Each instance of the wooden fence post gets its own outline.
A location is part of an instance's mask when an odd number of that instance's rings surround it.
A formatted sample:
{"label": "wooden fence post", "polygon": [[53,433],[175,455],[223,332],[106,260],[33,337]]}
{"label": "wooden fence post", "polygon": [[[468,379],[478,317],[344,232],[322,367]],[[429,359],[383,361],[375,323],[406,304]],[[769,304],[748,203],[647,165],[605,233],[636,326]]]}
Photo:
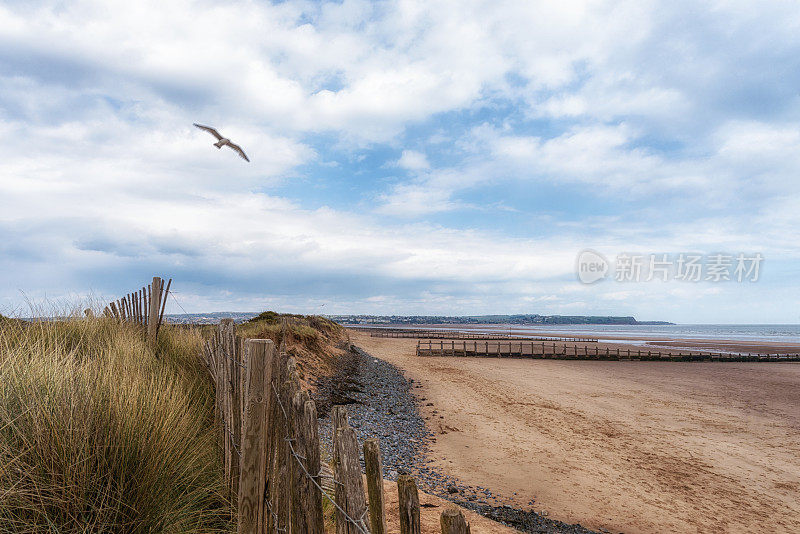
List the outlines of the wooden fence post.
{"label": "wooden fence post", "polygon": [[360,525],[366,525],[364,518],[367,510],[363,482],[360,465],[357,437],[354,430],[348,426],[338,429],[334,444],[336,451],[337,462],[335,466],[335,473],[337,482],[336,489],[336,501],[338,505],[344,512],[336,509],[336,534],[362,534],[363,530],[358,527],[353,521]]}
{"label": "wooden fence post", "polygon": [[247,379],[247,394],[241,450],[240,476],[238,506],[238,534],[261,534],[264,523],[264,502],[266,463],[266,396],[269,390],[271,362],[274,356],[274,343],[270,340],[252,339],[246,341],[246,350],[248,354]]}
{"label": "wooden fence post", "polygon": [[162,283],[162,290],[160,295],[161,305],[160,311],[158,314],[158,320],[156,326],[156,336],[163,320],[164,313],[166,305],[167,297],[168,296],[172,280],[171,277],[167,283],[166,288],[163,288],[163,280]]}
{"label": "wooden fence post", "polygon": [[[309,474],[316,477],[321,468],[320,447],[318,432],[316,404],[311,400],[307,400],[303,407],[301,433],[303,444],[303,451],[296,451],[305,457],[305,466]],[[324,534],[324,523],[321,491],[312,481],[305,478],[303,488],[303,510],[306,517],[307,529],[308,534]]]}
{"label": "wooden fence post", "polygon": [[232,435],[234,427],[234,407],[232,401],[233,396],[231,374],[235,356],[232,338],[236,338],[232,319],[222,319],[217,329],[218,339],[218,349],[220,353],[218,375],[216,382],[217,392],[217,398],[220,402],[220,409],[222,429],[222,445],[226,490],[229,496],[233,490],[234,462],[233,458],[237,446],[232,439]]}
{"label": "wooden fence post", "polygon": [[234,321],[230,319],[226,326],[226,331],[228,347],[232,357],[228,362],[230,371],[229,376],[230,383],[228,387],[230,395],[228,400],[229,404],[230,422],[231,427],[229,435],[231,442],[231,493],[233,497],[232,501],[234,506],[238,493],[240,470],[240,458],[237,452],[241,450],[242,416],[242,400],[241,381],[243,356],[241,346],[236,338]]}
{"label": "wooden fence post", "polygon": [[381,455],[379,442],[376,438],[366,439],[363,445],[363,449],[366,475],[371,534],[385,534],[387,530],[385,517],[384,502],[383,476]]}
{"label": "wooden fence post", "polygon": [[417,487],[413,478],[408,475],[400,475],[397,480],[400,527],[400,534],[421,534],[420,519],[420,507]]}
{"label": "wooden fence post", "polygon": [[470,533],[470,528],[461,511],[454,507],[450,507],[442,512],[440,520],[442,534],[466,534]]}
{"label": "wooden fence post", "polygon": [[160,300],[159,300],[162,281],[160,277],[154,277],[152,281],[152,288],[150,296],[150,307],[149,311],[147,335],[148,341],[151,347],[155,346],[156,340],[158,318],[158,314],[160,306]]}
{"label": "wooden fence post", "polygon": [[294,395],[299,391],[299,383],[296,373],[296,364],[294,358],[290,357],[286,360],[284,380],[279,389],[282,407],[281,413],[284,417],[285,424],[279,425],[279,432],[278,437],[280,445],[279,450],[281,466],[276,486],[278,494],[278,504],[274,511],[278,515],[279,528],[286,528],[289,533],[292,520],[292,504],[295,499],[293,479],[293,471],[296,465],[287,440],[293,438],[293,417],[292,404]]}
{"label": "wooden fence post", "polygon": [[296,455],[290,458],[291,466],[291,506],[292,532],[301,532],[306,533],[310,532],[309,523],[311,519],[307,513],[307,499],[312,496],[308,486],[314,486],[306,475],[308,459],[307,450],[309,446],[307,439],[308,432],[305,426],[305,404],[310,401],[309,394],[305,391],[298,390],[292,398],[291,407],[292,434],[290,437],[294,440],[292,446]]}
{"label": "wooden fence post", "polygon": [[331,409],[331,418],[332,430],[334,433],[340,428],[344,427],[349,426],[347,411],[345,406],[339,405],[334,405]]}
{"label": "wooden fence post", "polygon": [[286,491],[282,483],[282,465],[285,459],[284,451],[286,432],[285,421],[282,410],[279,392],[286,375],[287,359],[284,348],[284,342],[281,341],[280,348],[276,352],[272,361],[267,406],[267,440],[268,444],[267,467],[266,532],[276,532],[282,529],[288,529],[287,525],[278,525],[276,520],[278,517],[277,512],[280,508],[281,500],[281,492]]}
{"label": "wooden fence post", "polygon": [[[214,355],[214,363],[213,372],[215,400],[215,428],[217,428],[217,443],[220,454],[224,454],[225,448],[225,427],[223,405],[223,367],[225,363],[226,356],[223,351],[221,334],[218,328],[213,333],[213,339],[211,349]],[[223,463],[225,461],[223,456]]]}

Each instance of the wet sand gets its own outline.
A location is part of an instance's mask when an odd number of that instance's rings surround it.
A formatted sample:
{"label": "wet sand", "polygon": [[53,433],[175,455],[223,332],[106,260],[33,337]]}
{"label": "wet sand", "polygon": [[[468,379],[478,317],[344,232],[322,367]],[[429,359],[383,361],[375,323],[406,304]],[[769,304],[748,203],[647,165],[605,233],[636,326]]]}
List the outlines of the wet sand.
{"label": "wet sand", "polygon": [[424,414],[430,427],[439,433],[431,451],[437,465],[469,484],[486,486],[515,506],[524,507],[533,499],[536,511],[547,510],[551,518],[614,532],[800,532],[800,364],[560,361],[475,358],[419,358],[414,355],[415,339],[374,338],[350,331],[354,343],[404,370],[408,376],[424,386],[414,392],[426,398]]}

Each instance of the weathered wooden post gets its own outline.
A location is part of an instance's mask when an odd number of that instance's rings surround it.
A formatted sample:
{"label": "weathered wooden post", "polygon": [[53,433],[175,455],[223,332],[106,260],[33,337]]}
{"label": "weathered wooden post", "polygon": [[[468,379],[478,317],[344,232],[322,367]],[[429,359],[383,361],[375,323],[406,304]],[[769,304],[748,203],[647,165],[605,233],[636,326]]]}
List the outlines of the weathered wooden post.
{"label": "weathered wooden post", "polygon": [[271,362],[274,356],[274,345],[271,340],[251,339],[246,341],[245,347],[248,354],[247,379],[247,395],[242,438],[238,508],[238,534],[262,534],[264,521],[264,504],[266,465],[266,401],[271,378],[270,374]]}
{"label": "weathered wooden post", "polygon": [[466,534],[470,533],[470,528],[461,511],[454,507],[450,507],[442,512],[440,520],[442,534]]}
{"label": "weathered wooden post", "polygon": [[279,388],[283,381],[286,373],[286,357],[282,341],[280,348],[276,353],[270,365],[270,380],[267,386],[267,463],[266,488],[267,497],[265,504],[267,508],[265,512],[266,532],[275,532],[282,528],[286,528],[286,525],[278,525],[276,519],[279,508],[281,492],[285,492],[281,479],[281,467],[284,459],[281,446],[285,444],[286,430],[279,395]]}
{"label": "weathered wooden post", "polygon": [[233,430],[232,384],[230,379],[231,371],[231,365],[235,357],[233,350],[231,337],[235,336],[232,319],[222,319],[217,329],[218,341],[218,347],[221,357],[219,361],[219,379],[216,384],[217,392],[217,399],[219,399],[222,424],[222,444],[226,491],[230,494],[235,486],[232,480],[233,474],[233,458],[236,445],[231,438]]}
{"label": "weathered wooden post", "polygon": [[385,534],[387,530],[385,517],[384,502],[383,476],[381,454],[378,439],[372,438],[366,440],[363,445],[363,449],[366,475],[371,534]]}
{"label": "weathered wooden post", "polygon": [[336,534],[362,534],[364,529],[360,529],[358,525],[366,525],[364,519],[367,509],[359,459],[358,443],[355,432],[350,426],[337,429],[334,445],[336,452],[335,456],[337,460],[335,467],[335,475],[338,482],[335,493],[337,503],[344,513],[337,508],[336,513]]}
{"label": "weathered wooden post", "polygon": [[144,286],[140,291],[141,295],[142,309],[142,325],[146,327],[147,323],[148,311],[148,301],[147,290]]}
{"label": "weathered wooden post", "polygon": [[420,519],[420,507],[417,487],[413,478],[408,475],[400,475],[397,480],[400,527],[400,534],[421,534]]}
{"label": "weathered wooden post", "polygon": [[[297,452],[305,457],[305,465],[308,473],[315,477],[320,472],[321,464],[316,405],[313,400],[308,400],[304,403],[302,420],[303,452]],[[307,533],[312,534],[324,534],[324,525],[322,501],[322,495],[319,487],[310,480],[304,477],[303,498],[302,506],[306,519]]]}
{"label": "weathered wooden post", "polygon": [[163,287],[163,280],[162,283],[162,290],[160,296],[161,303],[161,307],[160,311],[158,315],[158,321],[156,327],[156,335],[162,323],[166,305],[167,297],[168,296],[172,280],[171,277],[167,283],[166,288]]}
{"label": "weathered wooden post", "polygon": [[338,429],[349,426],[348,418],[346,408],[341,405],[334,405],[331,409],[330,415],[331,419],[332,429],[332,435],[335,436]]}
{"label": "weathered wooden post", "polygon": [[242,416],[241,368],[242,352],[241,347],[236,338],[234,321],[230,318],[221,322],[225,335],[225,339],[230,356],[228,360],[228,371],[229,383],[227,387],[229,393],[227,398],[230,428],[228,436],[231,441],[230,448],[231,462],[230,481],[232,500],[233,505],[238,495],[240,468],[240,458],[237,452],[241,450]]}
{"label": "weathered wooden post", "polygon": [[291,452],[289,439],[293,438],[293,428],[294,424],[292,406],[294,396],[299,390],[299,383],[296,372],[296,363],[293,357],[288,357],[286,361],[284,379],[279,389],[282,408],[281,412],[284,417],[284,424],[279,427],[279,440],[280,446],[278,450],[280,457],[280,464],[279,477],[275,487],[277,491],[278,502],[273,511],[278,517],[278,530],[286,528],[289,533],[292,519],[292,506],[294,486],[292,480],[293,468],[297,466]]}
{"label": "weathered wooden post", "polygon": [[158,314],[160,306],[160,297],[162,281],[160,277],[154,277],[152,281],[152,287],[150,295],[150,300],[147,335],[148,342],[152,348],[155,346],[157,336],[158,318]]}
{"label": "weathered wooden post", "polygon": [[[308,447],[307,436],[308,432],[305,426],[305,404],[310,401],[309,394],[305,391],[298,390],[293,396],[290,409],[292,425],[292,432],[290,437],[294,440],[292,447],[295,454],[290,458],[291,466],[291,487],[289,492],[291,497],[291,518],[292,532],[310,532],[309,523],[310,518],[307,512],[306,500],[312,496],[308,486],[313,486],[312,481],[305,475],[311,473],[306,466],[308,459],[306,452]],[[317,474],[318,470],[312,474]]]}

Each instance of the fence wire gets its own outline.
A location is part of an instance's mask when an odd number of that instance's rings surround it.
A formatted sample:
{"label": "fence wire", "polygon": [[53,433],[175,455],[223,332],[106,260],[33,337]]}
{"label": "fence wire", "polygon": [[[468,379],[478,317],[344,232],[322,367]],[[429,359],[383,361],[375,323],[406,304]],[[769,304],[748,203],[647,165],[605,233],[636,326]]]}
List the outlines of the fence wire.
{"label": "fence wire", "polygon": [[[365,511],[359,519],[354,519],[332,498],[327,493],[315,479],[316,477],[309,473],[293,446],[294,439],[289,436],[288,419],[288,415],[273,380],[270,382],[277,401],[280,407],[284,417],[284,425],[286,432],[285,440],[288,444],[290,453],[294,458],[300,467],[305,477],[309,479],[320,491],[323,496],[330,501],[333,505],[344,517],[346,521],[354,526],[363,534],[370,534],[370,531],[364,522],[364,517],[368,512],[368,507],[365,507]],[[343,485],[340,481],[336,480],[334,476],[330,476],[335,484]]]}
{"label": "fence wire", "polygon": [[[273,380],[270,385],[282,414],[285,434],[283,439],[287,444],[291,456],[297,463],[304,477],[308,479],[320,492],[321,496],[328,500],[348,523],[352,525],[362,534],[371,534],[369,529],[364,520],[370,510],[366,506],[363,514],[357,519],[350,516],[326,491],[318,482],[317,479],[328,478],[336,485],[343,486],[343,482],[337,481],[334,475],[324,475],[322,467],[316,475],[310,474],[304,463],[306,459],[297,453],[293,443],[295,439],[289,435],[290,431],[288,423],[290,418]],[[234,434],[231,430],[232,426],[222,410],[218,410],[224,431],[229,437],[233,451],[241,460],[242,454]],[[210,354],[221,353],[226,358],[246,370],[248,366],[228,354],[225,350],[217,351],[222,345],[221,340],[214,338],[217,343],[215,348],[210,342],[206,345]],[[265,499],[265,505],[273,520],[275,527],[274,531],[278,533],[287,532],[287,526],[280,527],[281,522],[280,518],[272,508],[270,499]],[[235,387],[232,382],[230,387]]]}

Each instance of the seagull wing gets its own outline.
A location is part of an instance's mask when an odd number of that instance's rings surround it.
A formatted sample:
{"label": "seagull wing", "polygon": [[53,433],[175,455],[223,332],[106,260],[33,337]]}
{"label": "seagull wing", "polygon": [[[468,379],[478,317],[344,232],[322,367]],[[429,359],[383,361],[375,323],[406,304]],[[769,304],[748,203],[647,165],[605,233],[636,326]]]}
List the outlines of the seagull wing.
{"label": "seagull wing", "polygon": [[218,131],[215,129],[211,127],[205,126],[195,123],[193,123],[194,126],[202,130],[206,131],[210,133],[218,140],[219,140],[223,139],[222,135],[220,135]]}
{"label": "seagull wing", "polygon": [[238,153],[240,157],[241,157],[248,162],[250,161],[249,159],[240,146],[237,145],[232,143],[228,143],[227,146],[228,146]]}

